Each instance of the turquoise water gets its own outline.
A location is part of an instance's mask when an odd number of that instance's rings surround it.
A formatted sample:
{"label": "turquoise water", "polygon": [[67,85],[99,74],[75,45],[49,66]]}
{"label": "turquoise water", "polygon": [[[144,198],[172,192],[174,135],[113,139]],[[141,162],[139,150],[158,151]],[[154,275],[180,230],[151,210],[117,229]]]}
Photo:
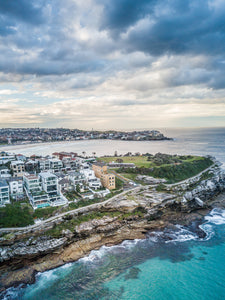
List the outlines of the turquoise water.
{"label": "turquoise water", "polygon": [[151,233],[146,240],[125,241],[121,245],[110,247],[103,247],[97,251],[92,251],[89,256],[78,261],[37,275],[35,284],[24,287],[13,288],[9,289],[4,299],[35,299],[39,300],[48,299],[120,299],[129,300],[134,299],[147,300],[176,299],[187,300],[191,299],[214,300],[225,299],[225,210],[214,209],[205,219],[201,227],[206,233],[206,238],[199,238],[195,231],[197,224],[187,227],[178,226],[174,229],[165,229],[164,231]]}
{"label": "turquoise water", "polygon": [[[146,240],[124,241],[121,245],[110,247],[103,247],[97,251],[92,251],[90,255],[78,261],[47,272],[37,274],[35,284],[8,289],[6,294],[0,295],[0,299],[41,300],[76,299],[74,300],[99,299],[109,300],[113,299],[140,300],[150,299],[155,300],[169,299],[180,300],[218,300],[225,299],[225,212],[215,208],[205,219],[201,227],[206,233],[206,237],[202,239],[198,237],[195,230],[198,224],[193,224],[189,229],[177,225],[175,229],[166,229],[162,232],[156,232],[148,236]],[[112,154],[118,149],[120,154],[131,150],[143,152],[181,153],[188,153],[200,155],[210,154],[215,156],[225,164],[225,128],[219,129],[178,130],[166,135],[176,137],[175,141],[152,142],[94,141],[87,141],[65,144],[63,150],[75,152],[77,148],[88,153],[94,150],[98,154]],[[50,153],[60,149],[62,145],[52,145],[32,146],[19,150],[15,150],[26,154],[40,152]]]}

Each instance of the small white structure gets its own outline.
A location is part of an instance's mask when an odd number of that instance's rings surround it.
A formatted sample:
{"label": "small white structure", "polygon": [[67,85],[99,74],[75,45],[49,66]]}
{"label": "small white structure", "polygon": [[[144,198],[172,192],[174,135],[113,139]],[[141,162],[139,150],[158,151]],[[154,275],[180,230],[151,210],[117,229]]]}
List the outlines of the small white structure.
{"label": "small white structure", "polygon": [[0,180],[0,204],[1,206],[6,204],[10,203],[9,192],[9,187],[5,179],[1,179],[3,180]]}
{"label": "small white structure", "polygon": [[1,166],[0,169],[0,177],[6,179],[10,178],[11,176],[10,172],[9,174],[9,169],[7,167],[3,166]]}

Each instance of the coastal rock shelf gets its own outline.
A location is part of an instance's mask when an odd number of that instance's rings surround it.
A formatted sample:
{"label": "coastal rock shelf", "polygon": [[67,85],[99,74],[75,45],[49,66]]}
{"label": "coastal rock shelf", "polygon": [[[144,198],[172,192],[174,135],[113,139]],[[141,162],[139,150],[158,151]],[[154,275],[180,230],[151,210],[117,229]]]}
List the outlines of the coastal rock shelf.
{"label": "coastal rock shelf", "polygon": [[214,198],[225,189],[225,173],[215,164],[207,173],[208,178],[203,178],[207,175],[203,174],[179,184],[163,184],[162,190],[157,190],[157,185],[151,185],[139,186],[116,196],[112,199],[73,211],[33,228],[28,228],[14,232],[10,231],[1,233],[0,242],[0,288],[2,289],[21,282],[29,283],[33,282],[35,273],[40,271],[44,271],[78,259],[88,254],[92,249],[98,249],[103,245],[110,245],[117,244],[126,239],[145,238],[148,231],[161,229],[172,224],[182,223],[183,224],[188,223],[194,218],[203,216],[196,213],[199,209],[204,214],[203,209],[209,208],[213,206]]}

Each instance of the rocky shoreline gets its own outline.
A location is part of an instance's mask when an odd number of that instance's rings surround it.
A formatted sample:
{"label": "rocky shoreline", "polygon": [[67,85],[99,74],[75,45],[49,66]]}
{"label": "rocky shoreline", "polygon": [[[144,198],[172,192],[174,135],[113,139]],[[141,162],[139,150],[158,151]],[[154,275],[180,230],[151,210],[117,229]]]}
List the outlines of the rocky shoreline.
{"label": "rocky shoreline", "polygon": [[[78,214],[72,214],[56,221],[50,223],[41,228],[14,233],[5,233],[0,239],[0,290],[2,291],[11,286],[16,286],[22,283],[34,283],[36,272],[41,272],[58,267],[66,263],[75,261],[87,255],[93,250],[99,249],[102,245],[112,246],[120,243],[125,240],[141,239],[145,238],[148,233],[152,231],[162,230],[167,227],[172,228],[177,224],[187,226],[196,220],[200,224],[203,220],[204,216],[214,207],[225,207],[225,196],[224,192],[225,184],[225,175],[219,168],[215,168],[213,175],[210,179],[201,180],[201,178],[195,178],[195,182],[191,181],[181,185],[168,186],[162,191],[158,192],[155,186],[142,186],[121,196],[120,195],[115,199],[106,203],[101,203],[94,209],[105,215],[100,218],[95,218],[81,223],[69,229],[67,228],[63,229],[58,237],[54,237],[49,234],[49,229],[53,229],[60,224],[68,224],[83,214],[87,216],[87,211],[84,210]],[[196,226],[196,232],[200,237],[204,237],[204,233]],[[113,212],[117,212],[116,216]]]}

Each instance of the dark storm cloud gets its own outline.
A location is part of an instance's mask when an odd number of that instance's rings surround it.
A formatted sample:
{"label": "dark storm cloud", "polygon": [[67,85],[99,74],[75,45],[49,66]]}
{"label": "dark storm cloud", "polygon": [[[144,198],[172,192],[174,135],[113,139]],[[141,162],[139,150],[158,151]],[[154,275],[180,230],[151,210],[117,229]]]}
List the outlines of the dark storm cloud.
{"label": "dark storm cloud", "polygon": [[[66,85],[75,89],[82,87],[87,90],[90,85],[100,85],[110,77],[116,78],[120,72],[127,73],[122,76],[124,86],[143,92],[150,89],[168,86],[173,87],[185,85],[204,84],[215,89],[221,89],[225,87],[224,57],[225,49],[225,6],[222,1],[192,0],[141,0],[89,0],[92,5],[91,11],[85,2],[66,0],[62,1],[26,0],[0,0],[0,72],[23,75],[50,76],[58,76],[62,81],[62,74],[73,74],[76,78],[78,73],[84,76],[76,80],[72,80]],[[124,82],[146,67],[146,72],[159,72],[157,81],[153,76],[148,76],[139,82],[129,84]],[[164,56],[175,57],[173,66],[168,66],[164,63],[155,69],[154,62],[160,61]],[[205,56],[205,62],[198,65],[188,64],[190,57]],[[85,78],[86,74],[93,77]]]}
{"label": "dark storm cloud", "polygon": [[[128,51],[143,51],[152,55],[157,56],[167,54],[198,53],[215,54],[222,53],[225,49],[225,6],[222,2],[216,6],[216,1],[196,0],[190,0],[182,1],[178,0],[140,1],[131,1],[127,0],[121,1],[112,1],[105,1],[104,13],[102,19],[102,26],[111,33],[113,37],[122,42],[122,47]],[[126,30],[126,35],[120,38],[114,35],[115,31],[122,33]]]}
{"label": "dark storm cloud", "polygon": [[118,33],[125,30],[130,26],[136,23],[140,19],[144,17],[151,12],[152,5],[157,0],[144,0],[140,1],[134,0],[118,0],[110,1],[98,0],[104,7],[104,11],[101,28],[106,28],[113,31],[114,33]]}
{"label": "dark storm cloud", "polygon": [[44,3],[43,1],[21,0],[17,1],[13,0],[0,0],[0,14],[2,18],[5,17],[3,16],[8,17],[12,20],[18,20],[29,23],[34,24],[39,24],[44,21],[42,13]]}

